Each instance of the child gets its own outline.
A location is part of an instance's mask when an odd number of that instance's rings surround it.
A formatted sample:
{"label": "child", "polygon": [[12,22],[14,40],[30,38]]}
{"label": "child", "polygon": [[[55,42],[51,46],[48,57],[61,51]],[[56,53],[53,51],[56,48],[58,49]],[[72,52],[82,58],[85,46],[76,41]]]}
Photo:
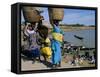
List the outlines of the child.
{"label": "child", "polygon": [[44,42],[44,43],[41,48],[41,52],[45,59],[46,62],[46,59],[50,59],[51,58],[51,54],[50,41],[48,37],[47,37]]}

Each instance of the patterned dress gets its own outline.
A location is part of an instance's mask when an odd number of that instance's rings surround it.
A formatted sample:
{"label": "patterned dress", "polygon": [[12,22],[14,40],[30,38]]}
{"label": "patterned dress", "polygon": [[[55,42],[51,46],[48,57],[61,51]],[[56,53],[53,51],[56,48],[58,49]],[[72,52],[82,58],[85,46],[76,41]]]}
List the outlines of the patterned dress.
{"label": "patterned dress", "polygon": [[[53,39],[51,43],[52,53],[52,64],[59,64],[60,61],[61,63],[61,41],[59,40],[62,40],[58,38],[54,38],[55,37],[59,37],[57,36],[62,35],[61,38],[63,36],[63,32],[61,30],[58,26],[54,25],[53,30],[53,31],[56,35],[52,35],[54,36]],[[58,34],[56,34],[56,33],[57,33]]]}
{"label": "patterned dress", "polygon": [[29,56],[34,57],[39,57],[40,56],[40,52],[39,49],[40,51],[40,46],[38,45],[36,41],[37,40],[36,36],[37,38],[37,34],[34,30],[32,31],[28,31],[29,36],[29,40],[30,44],[29,42],[29,48],[27,49],[31,52],[28,53],[32,54]]}

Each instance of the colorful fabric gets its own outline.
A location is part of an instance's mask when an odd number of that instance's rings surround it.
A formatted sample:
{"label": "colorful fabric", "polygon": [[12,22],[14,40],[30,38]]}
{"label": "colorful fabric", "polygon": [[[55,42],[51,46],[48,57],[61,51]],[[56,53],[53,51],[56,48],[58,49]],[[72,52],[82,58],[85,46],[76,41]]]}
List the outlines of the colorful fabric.
{"label": "colorful fabric", "polygon": [[49,38],[45,38],[47,39],[45,40],[44,41],[46,45],[44,45],[41,49],[41,54],[44,54],[47,58],[51,58],[51,56],[52,52],[50,47],[48,46],[50,46],[50,42]]}
{"label": "colorful fabric", "polygon": [[60,42],[63,42],[63,35],[59,33],[53,32],[52,35],[54,40],[56,40]]}
{"label": "colorful fabric", "polygon": [[41,53],[45,55],[46,55],[47,58],[51,58],[51,53],[52,55],[51,48],[49,47],[42,47],[41,49]]}
{"label": "colorful fabric", "polygon": [[24,50],[22,53],[29,58],[35,58],[40,56],[40,50],[39,52],[38,48],[37,48],[33,50]]}
{"label": "colorful fabric", "polygon": [[58,26],[54,26],[53,29],[53,34],[54,32],[53,37],[53,39],[51,43],[52,53],[52,63],[55,64],[59,64],[57,63],[61,62],[61,47],[60,49],[61,45],[60,40],[62,42],[63,33],[62,33],[60,28]]}
{"label": "colorful fabric", "polygon": [[50,39],[48,38],[46,38],[45,42],[48,43],[50,43]]}
{"label": "colorful fabric", "polygon": [[58,64],[61,60],[61,50],[60,46],[61,46],[59,42],[55,40],[52,40],[52,63],[54,64]]}
{"label": "colorful fabric", "polygon": [[30,52],[32,56],[33,57],[39,57],[40,56],[40,52],[38,48],[35,49],[30,51]]}

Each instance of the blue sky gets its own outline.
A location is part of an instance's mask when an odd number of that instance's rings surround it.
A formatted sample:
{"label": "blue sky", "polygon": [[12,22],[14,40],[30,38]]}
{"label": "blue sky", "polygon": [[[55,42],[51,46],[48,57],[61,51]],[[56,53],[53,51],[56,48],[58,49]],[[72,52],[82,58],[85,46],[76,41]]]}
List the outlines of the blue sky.
{"label": "blue sky", "polygon": [[91,25],[95,25],[95,11],[93,10],[86,10],[72,9],[64,9],[64,18],[62,22],[62,23],[73,24],[80,23],[78,24]]}
{"label": "blue sky", "polygon": [[[66,24],[78,24],[76,23],[87,25],[85,26],[90,25],[95,25],[95,11],[93,10],[87,10],[73,9],[64,9],[64,17],[62,22],[61,20],[61,23]],[[44,12],[40,14],[43,15],[45,20],[48,21],[49,21],[49,17],[47,8],[42,8],[42,9]],[[22,21],[24,21],[24,17],[22,15]]]}

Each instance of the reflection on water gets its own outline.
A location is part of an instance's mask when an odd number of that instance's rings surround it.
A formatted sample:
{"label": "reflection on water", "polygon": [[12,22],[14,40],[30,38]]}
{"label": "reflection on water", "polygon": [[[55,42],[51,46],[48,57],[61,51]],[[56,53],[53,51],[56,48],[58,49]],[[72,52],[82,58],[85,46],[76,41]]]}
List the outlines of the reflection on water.
{"label": "reflection on water", "polygon": [[[89,48],[95,48],[95,30],[82,30],[80,31],[75,31],[65,32],[64,39],[64,40],[69,42],[75,45],[82,45]],[[80,37],[83,37],[85,39],[81,40],[73,36],[76,35]]]}

